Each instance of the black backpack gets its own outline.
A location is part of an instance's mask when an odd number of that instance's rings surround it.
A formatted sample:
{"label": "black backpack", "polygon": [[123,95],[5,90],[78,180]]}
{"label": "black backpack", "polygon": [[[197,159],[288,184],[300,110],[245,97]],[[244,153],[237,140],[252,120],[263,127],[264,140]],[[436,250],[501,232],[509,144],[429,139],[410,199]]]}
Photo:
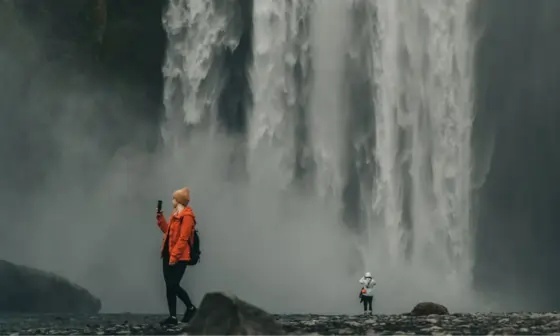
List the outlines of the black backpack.
{"label": "black backpack", "polygon": [[195,265],[199,263],[200,259],[201,252],[200,247],[200,241],[197,228],[196,230],[195,228],[193,235],[192,236],[192,244],[189,238],[188,242],[190,249],[190,260],[186,262],[189,265]]}

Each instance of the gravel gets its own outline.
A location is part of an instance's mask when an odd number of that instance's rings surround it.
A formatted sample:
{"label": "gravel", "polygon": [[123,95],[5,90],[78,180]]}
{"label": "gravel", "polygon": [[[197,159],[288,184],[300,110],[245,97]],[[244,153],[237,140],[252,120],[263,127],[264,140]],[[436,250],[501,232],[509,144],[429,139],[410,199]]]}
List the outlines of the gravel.
{"label": "gravel", "polygon": [[[314,334],[327,335],[384,334],[453,335],[511,335],[516,334],[531,335],[560,334],[560,313],[496,313],[488,314],[476,313],[474,314],[454,314],[442,316],[435,315],[419,317],[414,317],[406,314],[400,315],[376,315],[358,316],[336,315],[325,316],[315,315],[280,315],[276,317],[288,334]],[[81,315],[0,315],[0,334],[62,335],[78,334],[83,335],[135,335],[143,334],[158,335],[185,334],[187,326],[183,324],[170,328],[161,328],[158,323],[165,316],[155,315],[121,314],[102,314],[93,316]]]}

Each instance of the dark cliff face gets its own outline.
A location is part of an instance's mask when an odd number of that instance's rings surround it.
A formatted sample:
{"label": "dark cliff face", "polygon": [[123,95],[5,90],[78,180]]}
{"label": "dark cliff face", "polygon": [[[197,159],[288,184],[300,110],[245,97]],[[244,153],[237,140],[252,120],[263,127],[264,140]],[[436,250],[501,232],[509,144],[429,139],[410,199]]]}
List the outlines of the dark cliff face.
{"label": "dark cliff face", "polygon": [[46,0],[38,2],[31,0],[11,0],[23,23],[38,37],[50,58],[63,62],[72,59],[75,63],[84,63],[84,67],[89,66],[113,75],[118,78],[125,78],[143,82],[158,89],[153,91],[161,91],[161,67],[165,46],[165,34],[161,25],[161,13],[167,1],[160,0]]}
{"label": "dark cliff face", "polygon": [[478,212],[475,278],[479,287],[503,297],[508,296],[522,309],[557,309],[560,304],[560,273],[557,263],[560,246],[557,238],[560,233],[560,93],[560,1],[550,0],[527,1],[519,0],[478,0],[475,18],[481,37],[478,43],[476,61],[476,116],[473,139],[477,162],[474,179],[483,184],[477,191]]}
{"label": "dark cliff face", "polygon": [[6,163],[0,170],[3,175],[14,177],[2,182],[21,189],[40,183],[43,173],[60,157],[59,137],[69,139],[74,132],[80,134],[85,142],[94,143],[101,155],[108,157],[125,145],[144,150],[152,150],[159,140],[159,121],[163,115],[161,104],[162,90],[161,64],[164,56],[166,39],[160,22],[164,0],[47,0],[43,1],[23,0],[11,0],[0,3],[3,19],[1,26],[0,43],[2,67],[0,71],[0,112],[3,118],[1,160]]}
{"label": "dark cliff face", "polygon": [[[83,71],[100,72],[110,80],[117,80],[143,89],[149,100],[159,104],[161,100],[162,85],[161,66],[164,55],[166,39],[161,23],[161,13],[165,4],[165,0],[77,0],[73,1],[47,0],[40,2],[29,0],[15,0],[24,19],[43,42],[48,57],[60,62],[71,61],[74,65],[81,64]],[[143,116],[152,118],[158,114],[148,112]]]}

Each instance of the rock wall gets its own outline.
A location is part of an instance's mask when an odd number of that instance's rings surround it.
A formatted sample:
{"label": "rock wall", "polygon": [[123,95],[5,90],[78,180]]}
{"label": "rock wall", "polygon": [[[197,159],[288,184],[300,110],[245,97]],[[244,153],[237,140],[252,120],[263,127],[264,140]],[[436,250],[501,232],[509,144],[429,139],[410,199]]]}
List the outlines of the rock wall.
{"label": "rock wall", "polygon": [[124,86],[142,91],[146,99],[153,108],[137,108],[136,114],[129,116],[144,119],[155,128],[152,137],[158,137],[158,121],[162,115],[162,101],[163,83],[161,67],[165,53],[166,36],[161,23],[161,13],[166,3],[165,0],[46,0],[39,1],[28,0],[9,0],[8,2],[14,9],[23,25],[29,27],[41,45],[41,51],[50,62],[57,63],[63,68],[78,68],[82,72],[107,82],[119,82]]}

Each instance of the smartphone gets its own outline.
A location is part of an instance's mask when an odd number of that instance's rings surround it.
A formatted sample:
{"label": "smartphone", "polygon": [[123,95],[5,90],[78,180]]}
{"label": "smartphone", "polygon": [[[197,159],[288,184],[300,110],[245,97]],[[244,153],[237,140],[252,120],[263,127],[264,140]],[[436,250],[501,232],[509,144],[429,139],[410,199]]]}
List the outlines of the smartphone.
{"label": "smartphone", "polygon": [[158,213],[161,212],[162,208],[162,200],[158,200],[157,205],[157,211]]}

